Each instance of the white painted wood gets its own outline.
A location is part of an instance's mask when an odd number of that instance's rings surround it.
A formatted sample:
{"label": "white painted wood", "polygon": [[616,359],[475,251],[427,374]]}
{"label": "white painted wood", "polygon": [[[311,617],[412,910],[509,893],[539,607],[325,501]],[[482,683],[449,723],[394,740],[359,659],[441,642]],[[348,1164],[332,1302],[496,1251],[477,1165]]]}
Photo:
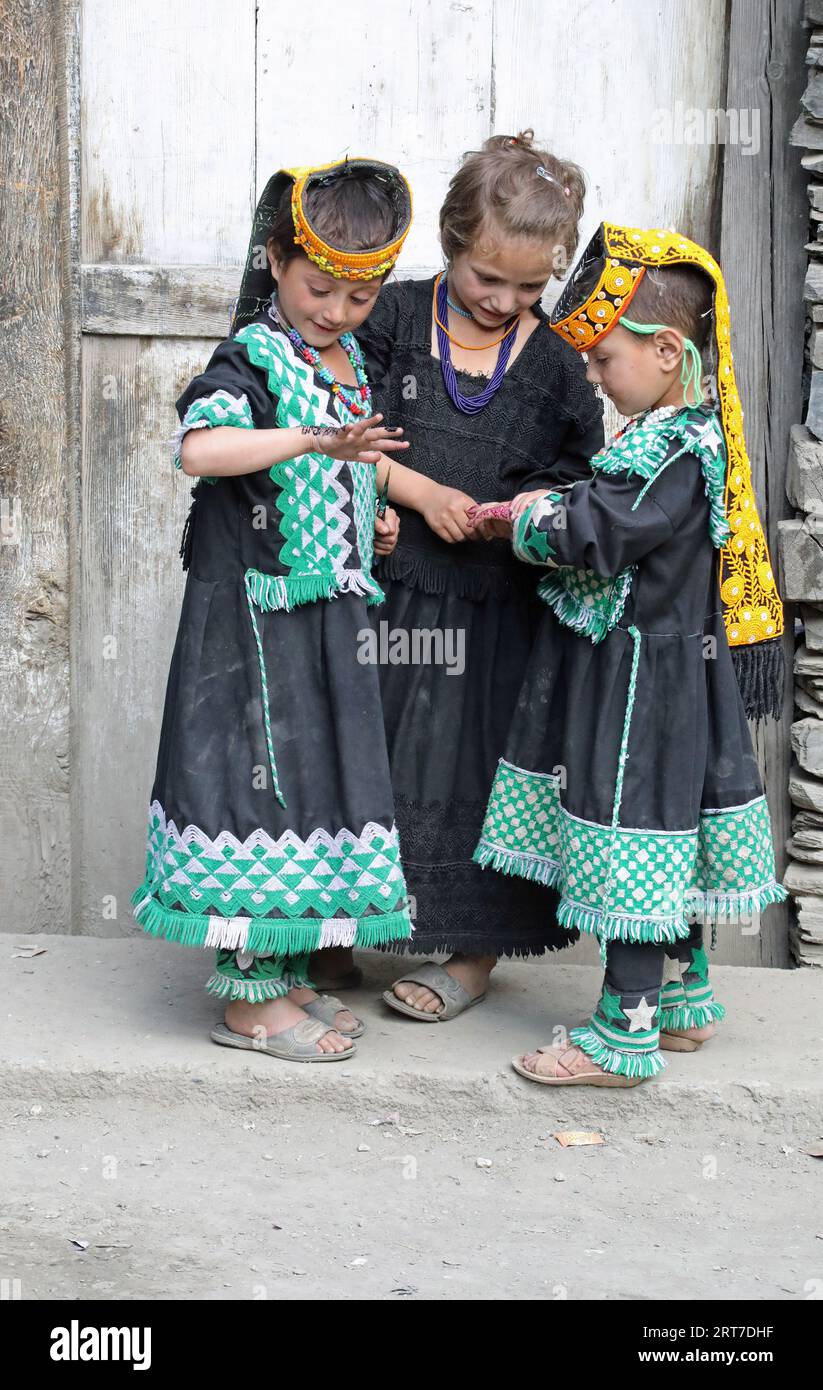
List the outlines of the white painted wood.
{"label": "white painted wood", "polygon": [[431,0],[398,0],[382,5],[370,0],[315,0],[295,26],[290,0],[260,0],[258,16],[258,191],[272,172],[285,165],[326,162],[349,155],[372,155],[396,164],[412,183],[416,219],[399,261],[399,274],[426,274],[441,264],[436,218],[447,184],[464,150],[477,147],[489,133],[491,116],[493,0],[463,0],[462,4]]}
{"label": "white painted wood", "polygon": [[83,110],[83,260],[199,264],[221,266],[241,263],[245,254],[254,181],[255,0],[84,0],[82,68]]}
{"label": "white painted wood", "polygon": [[[724,106],[725,0],[633,0],[610,4],[600,0],[538,0],[511,0],[495,6],[494,49],[495,131],[512,134],[529,125],[553,153],[581,165],[587,177],[588,193],[580,233],[581,249],[602,220],[649,227],[671,225],[699,241],[709,235],[721,146],[686,142],[688,135],[700,132],[701,122],[686,118],[690,107],[703,112]],[[548,290],[543,303],[553,303],[560,286]],[[676,136],[670,143],[658,137]]]}

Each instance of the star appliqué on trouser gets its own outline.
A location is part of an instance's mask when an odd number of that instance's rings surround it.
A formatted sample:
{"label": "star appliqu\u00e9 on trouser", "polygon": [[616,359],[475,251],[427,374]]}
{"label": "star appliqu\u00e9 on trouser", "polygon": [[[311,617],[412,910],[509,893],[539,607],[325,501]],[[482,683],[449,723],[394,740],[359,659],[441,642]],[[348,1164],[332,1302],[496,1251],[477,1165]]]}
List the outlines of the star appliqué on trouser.
{"label": "star appliqu\u00e9 on trouser", "polygon": [[635,1008],[631,1009],[626,1008],[622,1011],[630,1021],[629,1033],[640,1031],[649,1031],[653,1026],[654,1018],[657,1012],[657,1006],[651,1008],[644,996]]}
{"label": "star appliqu\u00e9 on trouser", "polygon": [[620,997],[617,993],[612,993],[604,986],[600,1002],[598,1007],[603,1016],[610,1021],[622,1021],[622,1011],[620,1005]]}
{"label": "star appliqu\u00e9 on trouser", "polygon": [[696,975],[703,980],[707,980],[709,967],[709,962],[704,948],[702,945],[698,948],[692,948],[691,952],[692,962],[689,968],[689,973]]}

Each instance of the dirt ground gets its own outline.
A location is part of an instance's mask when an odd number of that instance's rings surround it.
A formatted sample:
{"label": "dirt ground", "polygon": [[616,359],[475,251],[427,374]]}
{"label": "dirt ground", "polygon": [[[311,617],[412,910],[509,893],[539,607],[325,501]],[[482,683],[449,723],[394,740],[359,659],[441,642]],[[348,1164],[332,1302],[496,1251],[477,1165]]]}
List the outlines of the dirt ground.
{"label": "dirt ground", "polygon": [[534,1114],[484,1115],[450,1124],[446,1107],[421,1106],[403,1115],[356,1101],[342,1114],[317,1099],[286,1105],[282,1096],[240,1101],[235,1109],[211,1101],[206,1083],[188,1101],[154,1105],[129,1097],[5,1104],[0,1114],[3,1193],[0,1215],[0,1275],[22,1299],[480,1300],[493,1299],[820,1299],[823,1295],[823,1164],[800,1150],[816,1136],[780,1133],[721,1113],[711,1135],[669,1113],[641,1132],[634,1114],[624,1123],[612,1105],[604,1146],[562,1149],[550,1135],[574,1120],[574,1106],[535,1104]]}

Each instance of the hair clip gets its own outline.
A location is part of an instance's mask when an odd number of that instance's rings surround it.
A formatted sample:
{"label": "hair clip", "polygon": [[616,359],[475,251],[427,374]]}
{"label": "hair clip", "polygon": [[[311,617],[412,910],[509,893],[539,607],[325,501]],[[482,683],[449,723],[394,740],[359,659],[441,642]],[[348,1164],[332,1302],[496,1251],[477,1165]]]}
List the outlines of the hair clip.
{"label": "hair clip", "polygon": [[[541,165],[538,165],[535,171],[538,176],[549,182],[561,187],[560,182]],[[567,186],[563,186],[562,191],[567,198],[570,197],[570,188]]]}

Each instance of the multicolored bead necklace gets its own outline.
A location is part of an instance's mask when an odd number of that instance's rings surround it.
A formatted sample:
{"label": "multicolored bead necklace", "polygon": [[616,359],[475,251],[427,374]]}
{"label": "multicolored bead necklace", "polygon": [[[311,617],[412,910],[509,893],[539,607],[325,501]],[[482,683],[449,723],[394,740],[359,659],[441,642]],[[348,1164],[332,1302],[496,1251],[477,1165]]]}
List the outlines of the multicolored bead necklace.
{"label": "multicolored bead necklace", "polygon": [[356,386],[352,387],[338,381],[330,369],[323,364],[317,349],[307,344],[298,331],[289,324],[281,310],[274,295],[271,306],[295,349],[305,362],[313,368],[319,378],[350,412],[357,416],[368,417],[372,412],[372,400],[362,352],[352,333],[344,333],[338,340],[350,362],[356,378]]}
{"label": "multicolored bead necklace", "polygon": [[351,333],[345,333],[337,340],[347,356],[355,374],[357,385],[353,388],[338,381],[330,369],[323,364],[318,350],[306,343],[296,329],[288,328],[287,335],[298,353],[314,370],[319,378],[350,412],[356,415],[365,417],[371,414],[371,396],[362,353],[356,340]]}

